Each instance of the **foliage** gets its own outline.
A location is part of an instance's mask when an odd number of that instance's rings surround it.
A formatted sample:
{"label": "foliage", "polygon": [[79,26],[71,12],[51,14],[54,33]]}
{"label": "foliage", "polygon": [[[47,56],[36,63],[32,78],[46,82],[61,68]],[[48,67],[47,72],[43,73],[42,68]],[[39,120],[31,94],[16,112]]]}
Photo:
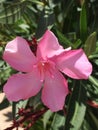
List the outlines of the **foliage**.
{"label": "foliage", "polygon": [[[4,83],[8,80],[8,77],[16,71],[9,67],[9,65],[4,62],[2,58],[2,54],[4,49],[5,44],[10,40],[11,40],[18,35],[26,38],[30,41],[34,36],[38,39],[41,37],[47,28],[51,29],[55,34],[58,38],[59,41],[65,48],[70,46],[74,49],[83,48],[93,66],[93,72],[91,76],[90,76],[88,80],[81,80],[81,81],[69,79],[69,88],[71,92],[68,96],[66,101],[64,110],[56,113],[53,113],[49,110],[39,118],[39,116],[37,120],[30,129],[31,130],[37,129],[40,130],[89,130],[98,129],[98,71],[98,25],[97,27],[98,19],[98,0],[76,0],[78,1],[70,0],[60,0],[62,1],[56,0],[1,0],[0,3],[0,61],[0,92],[2,92]],[[34,112],[38,111],[44,107],[40,99],[40,94],[35,97],[32,97],[30,100],[22,101],[15,103],[11,103],[5,98],[0,105],[0,110],[6,107],[11,104],[13,108],[13,117],[19,118],[19,116],[16,117],[16,113],[18,112],[18,108],[25,108],[27,111],[29,108]],[[25,125],[30,124],[27,122],[25,122]]]}

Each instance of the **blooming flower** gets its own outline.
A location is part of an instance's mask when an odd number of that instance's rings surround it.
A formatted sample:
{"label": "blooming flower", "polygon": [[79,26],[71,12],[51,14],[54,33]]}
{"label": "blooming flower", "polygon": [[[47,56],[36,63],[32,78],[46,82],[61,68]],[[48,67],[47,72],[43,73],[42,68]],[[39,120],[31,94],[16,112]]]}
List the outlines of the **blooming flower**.
{"label": "blooming flower", "polygon": [[36,57],[33,53],[30,49],[30,48],[26,40],[20,37],[17,37],[6,45],[5,50],[3,55],[3,59],[11,66],[15,69],[21,72],[21,73],[13,74],[8,80],[4,87],[4,91],[7,97],[10,101],[17,101],[23,99],[27,99],[31,97],[36,95],[41,89],[42,87],[42,93],[41,98],[43,103],[52,111],[57,111],[62,109],[63,108],[65,99],[69,91],[68,90],[68,86],[67,81],[62,74],[63,73],[72,78],[77,79],[87,79],[90,74],[91,74],[92,70],[92,65],[91,65],[82,49],[73,50],[69,49],[63,49],[63,47],[59,44],[57,39],[53,33],[51,31],[47,30],[40,41],[39,42],[36,53]]}

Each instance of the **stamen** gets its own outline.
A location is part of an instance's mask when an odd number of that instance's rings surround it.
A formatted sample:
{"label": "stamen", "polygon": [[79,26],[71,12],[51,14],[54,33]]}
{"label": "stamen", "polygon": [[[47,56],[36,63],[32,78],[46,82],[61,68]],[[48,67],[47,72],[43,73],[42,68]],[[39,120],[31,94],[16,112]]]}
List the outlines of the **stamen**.
{"label": "stamen", "polygon": [[41,77],[40,81],[43,82],[45,77],[45,73],[49,73],[49,74],[53,79],[54,77],[53,70],[54,66],[53,68],[54,65],[51,65],[53,64],[48,61],[46,61],[42,60],[44,61],[39,61],[37,66],[38,66],[39,71],[40,73],[40,77]]}

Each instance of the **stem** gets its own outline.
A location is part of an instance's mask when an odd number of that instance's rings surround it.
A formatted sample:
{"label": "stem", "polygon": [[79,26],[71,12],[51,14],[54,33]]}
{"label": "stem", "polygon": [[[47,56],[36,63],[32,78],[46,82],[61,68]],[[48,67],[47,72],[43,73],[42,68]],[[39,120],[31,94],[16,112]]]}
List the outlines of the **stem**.
{"label": "stem", "polygon": [[47,108],[41,110],[40,111],[34,112],[29,112],[23,113],[25,114],[18,119],[13,121],[13,125],[11,127],[4,129],[7,130],[14,130],[12,129],[17,128],[26,121],[30,120],[30,118],[32,122],[28,125],[30,126],[26,126],[28,127],[24,130],[26,130],[32,126],[44,113],[49,109]]}

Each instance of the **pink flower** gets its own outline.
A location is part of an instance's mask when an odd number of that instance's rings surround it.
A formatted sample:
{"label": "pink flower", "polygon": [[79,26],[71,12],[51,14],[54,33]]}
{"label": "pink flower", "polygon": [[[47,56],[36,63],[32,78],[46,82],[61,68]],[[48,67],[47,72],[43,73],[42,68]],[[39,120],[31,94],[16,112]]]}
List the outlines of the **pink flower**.
{"label": "pink flower", "polygon": [[18,73],[11,76],[8,80],[4,87],[4,91],[7,97],[10,101],[17,101],[23,99],[27,99],[33,96],[35,96],[42,88],[42,94],[41,98],[43,103],[52,111],[57,111],[62,109],[63,108],[65,99],[69,91],[68,92],[68,87],[66,79],[64,77],[61,72],[62,72],[68,76],[75,79],[87,79],[90,74],[91,74],[92,70],[92,65],[91,65],[82,49],[74,50],[67,49],[63,49],[63,47],[59,45],[58,41],[54,34],[51,31],[47,30],[40,41],[37,48],[36,56],[33,54],[26,40],[20,37],[17,37],[6,45],[3,57],[4,60],[9,63],[10,66],[17,70],[26,73]]}

